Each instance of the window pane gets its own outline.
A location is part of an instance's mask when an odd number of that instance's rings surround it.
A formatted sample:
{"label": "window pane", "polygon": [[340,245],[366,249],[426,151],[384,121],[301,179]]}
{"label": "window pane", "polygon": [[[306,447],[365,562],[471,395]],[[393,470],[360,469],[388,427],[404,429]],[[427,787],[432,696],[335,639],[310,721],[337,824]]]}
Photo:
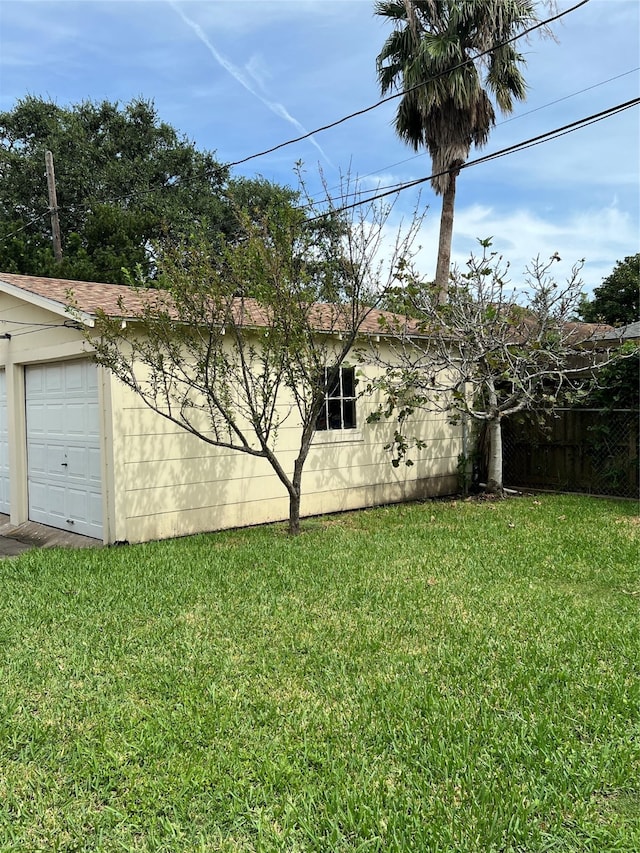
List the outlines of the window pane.
{"label": "window pane", "polygon": [[354,368],[342,368],[342,395],[346,398],[355,396],[355,377],[354,379],[355,372]]}
{"label": "window pane", "polygon": [[343,403],[343,429],[352,429],[356,427],[356,415],[355,400],[345,400]]}
{"label": "window pane", "polygon": [[326,408],[326,404],[323,404],[323,407],[320,412],[316,424],[316,430],[327,430],[328,428]]}
{"label": "window pane", "polygon": [[355,392],[356,382],[354,368],[327,368],[324,373],[325,385],[325,398],[324,405],[318,416],[316,427],[318,431],[352,429],[356,429],[356,396]]}
{"label": "window pane", "polygon": [[335,369],[333,370],[327,370],[327,396],[330,398],[336,398],[340,396],[340,369]]}
{"label": "window pane", "polygon": [[342,419],[341,417],[342,413],[341,400],[328,400],[328,409],[329,429],[342,429]]}

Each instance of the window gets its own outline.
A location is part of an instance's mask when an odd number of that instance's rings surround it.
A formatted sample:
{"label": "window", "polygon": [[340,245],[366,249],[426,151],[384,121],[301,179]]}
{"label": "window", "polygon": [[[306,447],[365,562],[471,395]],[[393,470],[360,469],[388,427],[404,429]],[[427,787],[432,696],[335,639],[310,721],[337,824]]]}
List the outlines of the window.
{"label": "window", "polygon": [[326,368],[324,373],[326,394],[322,409],[317,419],[316,428],[319,431],[356,429],[356,419],[355,368],[342,367],[332,369]]}

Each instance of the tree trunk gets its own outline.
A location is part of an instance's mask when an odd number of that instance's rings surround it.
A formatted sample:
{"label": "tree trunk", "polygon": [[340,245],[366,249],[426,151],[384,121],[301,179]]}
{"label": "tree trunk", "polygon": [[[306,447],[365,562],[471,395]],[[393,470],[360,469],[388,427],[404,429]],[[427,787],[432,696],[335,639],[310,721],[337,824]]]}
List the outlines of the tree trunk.
{"label": "tree trunk", "polygon": [[438,256],[435,283],[438,296],[438,304],[446,304],[448,300],[448,291],[449,283],[451,250],[453,229],[456,186],[456,180],[459,170],[451,170],[449,177],[448,187],[443,195],[439,236]]}
{"label": "tree trunk", "polygon": [[289,495],[289,514],[288,531],[289,535],[294,536],[300,534],[300,514],[301,496],[300,492],[291,491]]}
{"label": "tree trunk", "polygon": [[306,435],[303,440],[300,453],[294,464],[294,471],[292,480],[289,489],[289,522],[288,531],[290,535],[298,535],[300,531],[301,482],[303,470],[309,450],[311,437],[313,433],[312,432],[307,441]]}
{"label": "tree trunk", "polygon": [[488,473],[487,492],[502,494],[503,490],[503,463],[501,421],[500,417],[495,417],[488,421],[489,441],[489,456]]}

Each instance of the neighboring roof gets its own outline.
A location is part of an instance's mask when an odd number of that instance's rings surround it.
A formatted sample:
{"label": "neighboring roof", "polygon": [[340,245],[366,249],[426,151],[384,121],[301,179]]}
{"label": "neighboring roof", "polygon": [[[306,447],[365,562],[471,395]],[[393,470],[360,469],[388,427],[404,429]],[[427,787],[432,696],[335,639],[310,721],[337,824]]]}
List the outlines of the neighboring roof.
{"label": "neighboring roof", "polygon": [[567,337],[568,342],[572,344],[579,344],[599,341],[604,339],[612,330],[612,327],[601,323],[588,323],[577,321],[565,322],[563,327]]}
{"label": "neighboring roof", "polygon": [[[153,294],[149,291],[141,292],[130,286],[0,273],[0,291],[24,298],[56,313],[79,320],[92,327],[99,312],[103,312],[107,315],[124,319],[135,319],[149,304],[149,299]],[[340,306],[317,302],[313,307],[312,319],[318,331],[340,332]],[[237,299],[238,311],[242,312],[242,323],[247,326],[264,327],[269,325],[267,313],[254,298]],[[371,309],[360,327],[361,333],[378,335],[384,332],[380,321],[384,318],[390,325],[405,319],[388,312]],[[169,297],[166,291],[157,290],[158,300]]]}
{"label": "neighboring roof", "polygon": [[597,335],[597,338],[603,340],[621,340],[619,341],[638,339],[640,338],[640,320],[632,323],[612,329],[610,328],[603,332]]}

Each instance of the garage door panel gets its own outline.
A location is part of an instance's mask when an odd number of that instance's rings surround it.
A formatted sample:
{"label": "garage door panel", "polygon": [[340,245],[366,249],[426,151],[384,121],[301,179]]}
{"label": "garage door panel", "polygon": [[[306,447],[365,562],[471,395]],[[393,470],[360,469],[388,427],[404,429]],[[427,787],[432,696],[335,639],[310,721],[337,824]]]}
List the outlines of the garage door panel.
{"label": "garage door panel", "polygon": [[31,402],[27,406],[27,418],[31,424],[30,434],[34,437],[41,437],[54,438],[58,440],[62,439],[65,434],[65,421],[64,412],[61,406],[48,406],[40,402],[36,403]]}
{"label": "garage door panel", "polygon": [[83,367],[80,363],[76,364],[71,364],[67,365],[64,378],[65,387],[65,391],[83,390],[85,386]]}
{"label": "garage door panel", "polygon": [[60,395],[65,391],[64,374],[68,368],[61,364],[59,365],[53,365],[43,366],[42,370],[43,376],[42,386],[43,392],[48,395],[55,394]]}
{"label": "garage door panel", "polygon": [[103,517],[102,506],[102,496],[94,493],[89,495],[88,508],[88,519],[93,528],[99,527],[102,530],[102,521]]}
{"label": "garage door panel", "polygon": [[89,522],[90,519],[89,504],[87,497],[86,489],[76,489],[69,485],[68,489],[67,512],[68,518],[76,522]]}
{"label": "garage door panel", "polygon": [[[100,431],[100,410],[99,406],[96,402],[95,404],[87,406],[86,413],[86,430],[88,435],[99,439]],[[97,393],[97,389],[95,389],[95,393]]]}
{"label": "garage door panel", "polygon": [[47,470],[47,457],[46,444],[39,442],[32,441],[29,448],[29,456],[28,461],[29,473],[37,473],[46,474]]}
{"label": "garage door panel", "polygon": [[41,396],[44,389],[44,373],[39,367],[35,366],[30,368],[25,374],[25,389],[27,400]]}
{"label": "garage door panel", "polygon": [[52,517],[59,519],[64,516],[64,502],[65,484],[58,485],[50,483],[36,482],[31,481],[29,485],[29,494],[30,516],[30,520],[40,521],[44,523],[52,523],[48,519]]}
{"label": "garage door panel", "polygon": [[62,437],[66,433],[67,421],[63,404],[49,404],[42,406],[42,415],[45,420],[45,431],[48,436]]}
{"label": "garage door panel", "polygon": [[27,400],[26,410],[27,418],[32,422],[32,435],[45,435],[46,432],[45,427],[46,422],[44,405],[40,402]]}
{"label": "garage door panel", "polygon": [[97,368],[89,360],[27,367],[25,381],[26,395],[29,495],[29,515],[33,520],[92,536],[102,537],[102,497]]}
{"label": "garage door panel", "polygon": [[[90,428],[94,419],[87,410],[88,406],[80,401],[71,401],[65,406],[64,417],[64,431],[69,436],[79,436],[86,437],[90,432]],[[97,430],[93,429],[94,435]]]}
{"label": "garage door panel", "polygon": [[64,480],[64,468],[63,463],[65,459],[64,447],[56,443],[34,441],[29,444],[29,454],[28,471],[29,475],[38,475],[54,479],[57,477]]}
{"label": "garage door panel", "polygon": [[102,501],[95,495],[89,495],[88,501],[86,491],[69,489],[68,516],[73,521],[91,525],[93,526],[102,524]]}
{"label": "garage door panel", "polygon": [[88,448],[88,477],[93,483],[100,484],[102,476],[101,455],[100,450],[96,448]]}
{"label": "garage door panel", "polygon": [[68,477],[83,480],[89,478],[90,474],[90,459],[89,448],[85,446],[69,445],[66,448],[65,461],[66,473]]}

